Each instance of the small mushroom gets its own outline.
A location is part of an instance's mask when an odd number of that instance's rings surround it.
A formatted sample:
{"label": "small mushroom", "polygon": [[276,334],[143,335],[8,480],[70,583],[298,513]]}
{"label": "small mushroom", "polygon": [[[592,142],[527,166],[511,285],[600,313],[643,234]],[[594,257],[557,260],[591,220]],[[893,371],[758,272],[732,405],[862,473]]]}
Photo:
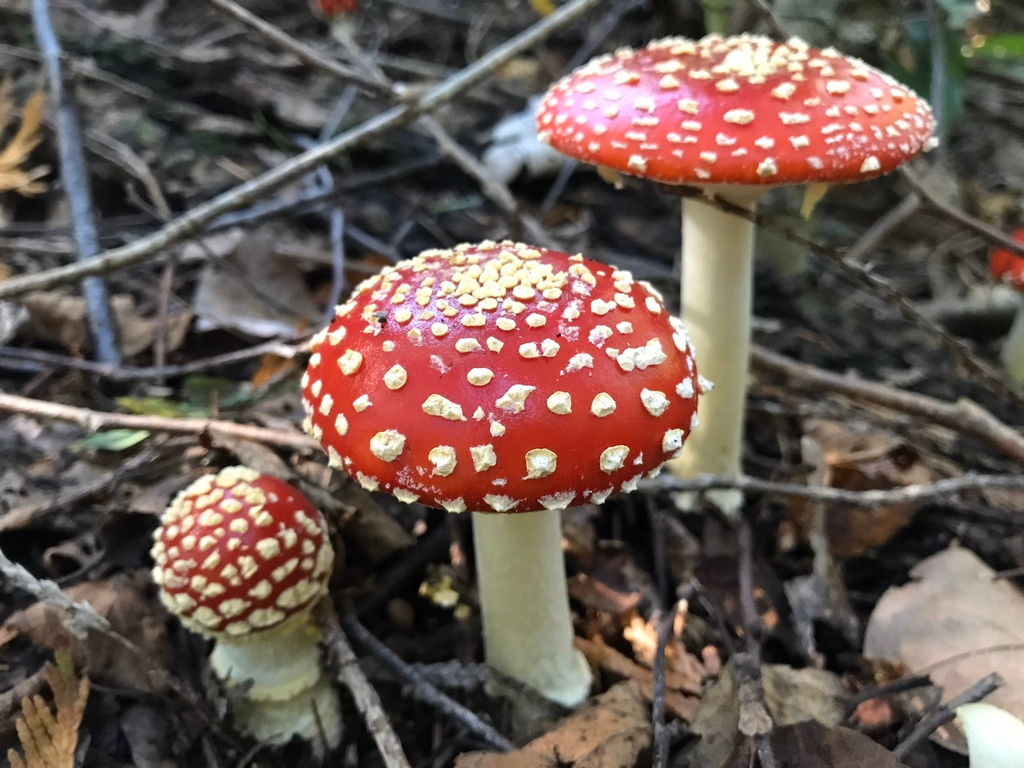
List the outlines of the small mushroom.
{"label": "small mushroom", "polygon": [[[1016,312],[1010,331],[1002,347],[1001,357],[1004,368],[1017,383],[1024,384],[1024,307]],[[993,278],[1008,285],[1018,291],[1024,293],[1024,258],[1004,247],[991,250],[989,262],[989,271]],[[1015,231],[1012,236],[1016,242],[1024,244],[1024,227]]]}
{"label": "small mushroom", "polygon": [[[815,50],[795,37],[782,44],[760,36],[711,36],[696,41],[680,38],[661,39],[639,50],[625,49],[595,59],[550,87],[537,114],[538,137],[564,154],[599,167],[668,184],[696,187],[751,210],[770,187],[786,184],[819,185],[867,180],[888,172],[930,146],[935,122],[926,102],[884,73],[833,49]],[[690,331],[702,375],[715,383],[715,392],[703,403],[702,419],[707,427],[686,445],[681,459],[669,465],[675,474],[686,477],[702,474],[739,475],[751,319],[753,224],[694,197],[683,201],[682,317]],[[743,496],[730,488],[707,494],[724,511],[737,512]]]}
{"label": "small mushroom", "polygon": [[324,446],[331,465],[352,475],[366,488],[455,512],[472,511],[479,591],[487,659],[495,668],[530,685],[555,702],[575,707],[587,696],[592,676],[574,647],[561,546],[560,510],[577,503],[601,503],[613,493],[628,491],[677,453],[693,427],[700,385],[682,323],[669,316],[655,290],[624,271],[575,256],[512,242],[486,242],[424,252],[363,282],[337,310],[335,320],[316,337],[303,386],[308,432]]}
{"label": "small mushroom", "polygon": [[209,662],[217,678],[230,685],[250,685],[234,715],[238,726],[264,742],[282,744],[297,735],[310,741],[318,753],[338,746],[342,732],[338,697],[321,665],[320,634],[311,619],[311,610],[326,592],[333,563],[333,551],[322,515],[304,495],[280,479],[237,465],[199,478],[178,495],[163,514],[151,552],[155,565],[152,572],[162,602],[187,628],[217,640]]}

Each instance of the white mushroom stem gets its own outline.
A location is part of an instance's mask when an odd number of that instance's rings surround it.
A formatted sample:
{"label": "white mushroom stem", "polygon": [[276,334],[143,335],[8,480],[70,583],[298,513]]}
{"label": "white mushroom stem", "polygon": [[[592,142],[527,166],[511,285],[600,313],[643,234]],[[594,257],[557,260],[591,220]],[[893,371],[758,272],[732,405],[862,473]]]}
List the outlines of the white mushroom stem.
{"label": "white mushroom stem", "polygon": [[317,745],[335,748],[340,742],[342,731],[338,696],[323,669],[319,645],[320,633],[307,616],[282,628],[254,634],[236,642],[218,640],[210,658],[211,667],[218,678],[228,685],[248,687],[235,713],[236,724],[262,741],[281,745],[297,735]]}
{"label": "white mushroom stem", "polygon": [[526,683],[554,702],[572,708],[582,703],[589,694],[592,678],[586,659],[573,647],[574,634],[568,600],[559,511],[543,510],[529,513],[507,514],[473,513],[473,521],[479,597],[487,662],[499,672]]}
{"label": "white mushroom stem", "polygon": [[[738,476],[741,472],[742,433],[747,384],[752,304],[754,226],[749,220],[727,213],[712,204],[693,198],[683,200],[683,237],[681,315],[693,345],[698,375],[712,382],[714,389],[701,398],[698,412],[700,424],[686,440],[680,457],[669,462],[670,471],[677,477],[691,478],[704,474]],[[737,514],[742,506],[742,493],[733,489],[708,491],[707,497],[726,514]],[[717,188],[716,193],[737,204],[753,209],[762,190],[721,193]],[[695,503],[691,495],[682,495],[677,501],[685,508]]]}
{"label": "white mushroom stem", "polygon": [[1024,306],[1016,314],[1008,335],[1004,342],[1001,353],[1001,358],[1005,369],[1012,379],[1020,385],[1024,385]]}

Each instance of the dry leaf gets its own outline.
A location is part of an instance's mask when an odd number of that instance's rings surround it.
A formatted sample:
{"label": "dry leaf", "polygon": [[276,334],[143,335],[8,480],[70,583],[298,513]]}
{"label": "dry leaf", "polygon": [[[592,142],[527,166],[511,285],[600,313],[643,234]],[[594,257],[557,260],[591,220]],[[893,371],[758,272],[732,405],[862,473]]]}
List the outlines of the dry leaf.
{"label": "dry leaf", "polygon": [[[46,185],[39,180],[50,171],[47,166],[38,166],[26,171],[21,168],[33,149],[42,141],[37,131],[41,123],[46,99],[42,92],[37,92],[29,98],[24,107],[20,126],[5,148],[0,149],[0,191],[13,190],[23,195],[34,195],[45,191]],[[10,97],[11,81],[6,79],[0,86],[0,134],[4,131],[11,119],[13,104]]]}
{"label": "dry leaf", "polygon": [[[74,355],[81,355],[91,347],[87,307],[83,298],[58,292],[43,291],[30,294],[21,300],[29,315],[29,320],[23,331],[24,335],[36,340],[59,345]],[[118,330],[119,343],[122,352],[127,358],[141,353],[152,345],[159,330],[158,320],[140,317],[133,296],[121,294],[112,297],[111,304]],[[192,319],[190,311],[168,316],[166,326],[167,351],[174,351],[183,343]]]}
{"label": "dry leaf", "polygon": [[[952,547],[920,562],[910,573],[915,580],[903,586],[889,589],[882,597],[869,619],[864,644],[864,655],[901,662],[911,674],[928,674],[943,690],[943,699],[948,700],[992,672],[998,672],[1007,684],[986,698],[987,702],[1005,709],[1024,720],[1024,595],[1008,581],[997,579],[995,572],[966,548]],[[951,745],[964,749],[963,741]]]}
{"label": "dry leaf", "polygon": [[557,728],[532,741],[520,750],[505,754],[482,752],[467,753],[456,758],[456,768],[630,768],[636,764],[640,754],[649,747],[651,741],[649,716],[643,699],[635,683],[628,682],[618,684],[586,704],[577,712],[563,720]]}
{"label": "dry leaf", "polygon": [[906,766],[890,752],[864,735],[851,729],[837,726],[828,727],[816,722],[809,721],[778,728],[772,733],[771,740],[776,759],[787,768],[863,768],[867,766],[874,768],[899,768]]}
{"label": "dry leaf", "polygon": [[[104,679],[108,684],[145,691],[158,691],[145,669],[114,640],[98,632],[89,632],[84,640],[76,638],[63,624],[63,613],[42,603],[37,603],[24,610],[16,612],[9,617],[3,628],[5,642],[16,633],[26,634],[34,644],[42,648],[70,651],[75,666],[94,679]],[[140,648],[154,664],[166,667],[170,663],[172,652],[165,630],[165,617],[154,610],[154,602],[143,594],[150,584],[148,571],[140,571],[128,576],[118,576],[102,581],[85,582],[71,586],[63,592],[73,601],[89,603],[98,613],[109,621],[113,631],[127,638]]]}
{"label": "dry leaf", "polygon": [[[831,672],[811,669],[796,669],[782,665],[762,665],[761,670],[766,704],[776,727],[814,719],[829,726],[843,721],[849,696],[838,677]],[[728,664],[717,682],[705,694],[701,706],[692,722],[692,730],[701,736],[701,740],[688,756],[688,765],[704,768],[731,768],[746,740],[740,732],[740,710],[737,684],[732,664]]]}
{"label": "dry leaf", "polygon": [[[637,664],[606,644],[598,635],[593,641],[577,637],[573,640],[575,647],[584,654],[591,665],[616,678],[622,678],[635,682],[646,700],[651,701],[653,694],[653,672]],[[700,693],[700,680],[666,667],[665,682],[666,691],[665,696],[666,709],[675,716],[685,721],[691,721],[697,709],[698,701],[694,696]]]}
{"label": "dry leaf", "polygon": [[46,669],[47,681],[53,693],[54,711],[50,708],[41,696],[37,695],[22,700],[22,716],[16,723],[17,732],[24,754],[24,758],[13,749],[7,751],[11,768],[74,768],[78,735],[89,691],[89,680],[86,676],[77,682],[69,669],[62,671],[47,662]]}
{"label": "dry leaf", "polygon": [[[880,430],[864,433],[857,432],[846,425],[822,419],[813,419],[805,422],[805,434],[820,446],[825,461],[823,485],[851,491],[888,490],[905,486],[932,482],[941,475],[950,476],[956,474],[955,468],[941,463],[937,458],[924,454],[896,435]],[[869,509],[859,509],[844,505],[831,508],[827,518],[828,538],[834,554],[841,559],[858,557],[875,547],[883,545],[910,522],[918,506],[912,502]],[[798,539],[805,540],[809,526],[810,505],[801,501],[791,503],[790,523],[796,527]]]}
{"label": "dry leaf", "polygon": [[295,260],[274,254],[272,240],[265,236],[248,236],[241,239],[238,244],[217,262],[204,265],[193,301],[193,308],[199,318],[197,326],[200,330],[231,328],[254,337],[275,337],[294,338],[313,321],[319,322],[320,312],[307,285],[302,271]]}

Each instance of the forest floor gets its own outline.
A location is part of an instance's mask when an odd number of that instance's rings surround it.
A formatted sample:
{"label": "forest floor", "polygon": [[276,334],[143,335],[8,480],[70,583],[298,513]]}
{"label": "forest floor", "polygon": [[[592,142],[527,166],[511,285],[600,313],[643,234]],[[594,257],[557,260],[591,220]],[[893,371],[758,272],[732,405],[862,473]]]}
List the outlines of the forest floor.
{"label": "forest floor", "polygon": [[[754,336],[744,458],[746,505],[737,526],[708,509],[679,513],[663,481],[564,514],[564,544],[578,645],[597,675],[593,697],[576,715],[553,711],[526,726],[514,723],[484,668],[468,518],[370,493],[332,469],[302,433],[300,384],[309,336],[351,287],[380,268],[429,248],[504,237],[533,242],[626,268],[677,301],[680,199],[637,179],[618,190],[583,165],[516,177],[486,155],[494,124],[527,108],[529,98],[593,55],[672,33],[697,38],[705,31],[699,4],[658,0],[602,1],[568,25],[525,0],[377,0],[352,16],[350,48],[338,44],[302,0],[245,2],[266,26],[250,28],[226,12],[228,0],[50,0],[64,76],[73,87],[102,259],[137,250],[102,271],[114,311],[120,360],[104,362],[78,284],[62,272],[78,253],[57,135],[61,116],[50,93],[36,149],[9,168],[2,153],[47,78],[27,0],[0,5],[0,114],[14,110],[0,141],[0,185],[16,188],[0,194],[0,548],[5,588],[0,602],[0,736],[4,747],[20,747],[14,725],[27,697],[49,694],[43,662],[57,658],[92,683],[80,727],[62,725],[77,754],[41,766],[221,766],[318,764],[305,745],[269,750],[236,731],[204,663],[208,646],[167,615],[150,580],[152,533],[170,499],[194,478],[240,463],[297,483],[322,507],[338,551],[327,645],[343,660],[350,641],[360,665],[342,673],[347,731],[331,766],[625,767],[630,766],[967,766],[964,738],[944,701],[984,697],[1024,719],[1024,393],[1000,368],[998,350],[1022,299],[987,276],[987,251],[1024,220],[1024,72],[977,57],[950,56],[931,87],[926,59],[987,30],[1024,31],[1024,14],[1006,2],[936,41],[934,19],[889,13],[885,2],[865,3],[823,21],[813,38],[910,75],[916,88],[943,100],[950,122],[940,147],[901,173],[831,190],[806,221],[799,216],[801,190],[772,191],[759,209]],[[394,120],[377,131],[359,131],[395,104],[411,103],[476,66],[487,70],[477,86],[436,100],[430,121]],[[778,31],[798,3],[752,4],[731,21],[739,30]],[[485,58],[527,29],[548,22],[553,31],[492,67]],[[312,164],[302,152],[334,135],[358,137]],[[351,699],[374,693],[380,718],[365,716]],[[15,173],[46,165],[33,190]],[[302,55],[271,38],[275,30],[307,47]],[[31,290],[4,291],[31,276]]]}

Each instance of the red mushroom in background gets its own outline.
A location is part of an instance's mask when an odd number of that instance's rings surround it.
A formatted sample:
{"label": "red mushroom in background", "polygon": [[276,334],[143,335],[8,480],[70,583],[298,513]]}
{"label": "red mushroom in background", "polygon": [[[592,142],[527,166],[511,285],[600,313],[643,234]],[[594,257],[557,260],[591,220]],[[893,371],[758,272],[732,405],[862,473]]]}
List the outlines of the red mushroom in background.
{"label": "red mushroom in background", "polygon": [[[1009,333],[1002,348],[1001,357],[1005,369],[1017,383],[1024,384],[1024,308],[1017,311]],[[989,262],[989,271],[993,278],[1010,286],[1019,292],[1024,292],[1024,258],[1005,248],[991,250]],[[1024,228],[1019,228],[1011,235],[1016,242],[1024,244]]]}
{"label": "red mushroom in background", "polygon": [[310,0],[310,4],[314,13],[322,18],[329,24],[332,36],[343,44],[352,45],[352,37],[356,20],[356,12],[360,9],[359,0]]}
{"label": "red mushroom in background", "polygon": [[[887,173],[930,146],[935,122],[927,103],[887,74],[832,49],[816,50],[795,37],[784,43],[749,35],[724,38],[712,35],[696,41],[667,37],[638,50],[625,49],[592,60],[551,87],[536,116],[539,138],[570,157],[602,167],[672,185],[694,186],[750,210],[766,190],[779,184],[828,184],[862,181]],[[700,474],[739,475],[748,364],[752,289],[753,223],[692,197],[683,201],[682,317],[690,331],[702,376],[716,384],[701,413],[705,426],[670,466],[675,474],[686,477]],[[726,512],[737,512],[743,500],[738,490],[711,491],[707,496]]]}
{"label": "red mushroom in background", "polygon": [[251,684],[234,716],[239,726],[262,741],[280,745],[296,734],[312,742],[318,753],[337,746],[342,735],[338,697],[322,667],[318,631],[311,621],[311,610],[326,592],[333,563],[333,551],[322,515],[306,497],[284,481],[245,467],[229,467],[214,475],[203,476],[182,491],[163,514],[151,553],[155,563],[152,573],[163,603],[189,629],[217,640],[210,661],[217,678],[232,685]]}
{"label": "red mushroom in background", "polygon": [[453,512],[473,511],[478,583],[487,658],[497,670],[523,681],[558,703],[575,707],[587,696],[592,678],[584,660],[574,649],[561,543],[560,510],[577,503],[601,503],[613,493],[627,491],[677,453],[694,425],[699,385],[685,331],[665,310],[656,292],[627,272],[581,258],[512,242],[487,242],[425,252],[362,283],[317,339],[303,383],[308,432],[323,444],[331,465],[352,474],[366,489],[387,491],[403,502],[417,501]]}

